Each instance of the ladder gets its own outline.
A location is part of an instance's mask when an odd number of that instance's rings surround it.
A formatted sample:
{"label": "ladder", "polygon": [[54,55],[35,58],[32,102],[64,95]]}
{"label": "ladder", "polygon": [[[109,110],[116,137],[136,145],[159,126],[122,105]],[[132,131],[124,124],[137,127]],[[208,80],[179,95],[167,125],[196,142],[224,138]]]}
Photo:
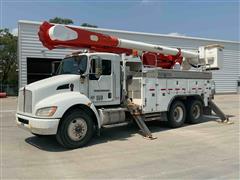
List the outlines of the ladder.
{"label": "ladder", "polygon": [[142,115],[138,105],[135,104],[131,102],[129,103],[128,103],[127,107],[130,113],[140,129],[144,137],[145,137],[151,140],[152,140],[157,138],[155,136],[154,138],[151,132],[147,126],[144,120],[145,119],[143,115]]}

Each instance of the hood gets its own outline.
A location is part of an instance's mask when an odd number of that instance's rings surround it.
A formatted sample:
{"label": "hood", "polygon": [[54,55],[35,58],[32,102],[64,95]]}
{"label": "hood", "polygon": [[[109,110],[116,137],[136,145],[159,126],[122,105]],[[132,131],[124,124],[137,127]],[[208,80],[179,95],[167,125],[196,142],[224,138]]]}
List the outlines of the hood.
{"label": "hood", "polygon": [[[69,74],[65,74],[63,75],[59,75],[45,79],[35,82],[30,84],[25,87],[27,91],[28,90],[31,91],[32,97],[32,105],[34,105],[40,101],[50,96],[61,93],[70,91],[77,92],[79,92],[80,80],[80,76],[78,75]],[[70,83],[73,87],[72,90],[70,90]]]}
{"label": "hood", "polygon": [[78,82],[79,80],[79,75],[67,74],[63,74],[65,75],[59,75],[55,76],[45,79],[32,83],[26,86],[26,89],[33,91],[37,90],[42,89],[53,87],[54,88],[55,86],[55,91],[57,87],[61,85],[73,83],[75,84],[77,80]]}

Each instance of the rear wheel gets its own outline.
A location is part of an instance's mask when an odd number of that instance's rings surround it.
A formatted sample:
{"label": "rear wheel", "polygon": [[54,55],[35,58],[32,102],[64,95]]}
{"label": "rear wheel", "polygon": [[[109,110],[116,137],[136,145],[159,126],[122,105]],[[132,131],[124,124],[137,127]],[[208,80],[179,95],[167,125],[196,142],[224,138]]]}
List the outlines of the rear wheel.
{"label": "rear wheel", "polygon": [[74,110],[64,116],[61,123],[56,136],[58,142],[62,145],[67,148],[76,148],[81,147],[87,144],[93,135],[94,131],[94,125],[92,120],[84,111],[78,110]]}
{"label": "rear wheel", "polygon": [[174,101],[172,104],[168,113],[168,125],[173,128],[181,127],[184,123],[186,118],[186,109],[184,105],[181,101]]}
{"label": "rear wheel", "polygon": [[203,106],[201,101],[197,100],[191,100],[188,105],[187,112],[187,122],[192,123],[190,124],[195,124],[200,122],[202,118],[203,114]]}

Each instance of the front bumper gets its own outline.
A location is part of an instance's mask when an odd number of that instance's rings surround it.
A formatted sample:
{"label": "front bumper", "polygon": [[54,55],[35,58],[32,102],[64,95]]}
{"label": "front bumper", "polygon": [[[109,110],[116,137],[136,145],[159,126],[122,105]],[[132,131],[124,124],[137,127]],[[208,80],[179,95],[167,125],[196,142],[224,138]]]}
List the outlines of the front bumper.
{"label": "front bumper", "polygon": [[43,119],[31,117],[26,116],[18,114],[16,114],[16,122],[18,126],[19,127],[28,131],[32,133],[43,135],[55,135],[57,132],[58,126],[60,119]]}

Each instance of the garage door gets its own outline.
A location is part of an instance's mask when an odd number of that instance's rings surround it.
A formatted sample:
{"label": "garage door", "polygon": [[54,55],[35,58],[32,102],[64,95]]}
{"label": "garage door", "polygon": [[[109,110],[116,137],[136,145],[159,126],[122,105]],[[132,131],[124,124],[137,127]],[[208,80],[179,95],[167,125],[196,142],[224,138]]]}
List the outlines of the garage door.
{"label": "garage door", "polygon": [[59,64],[61,60],[61,59],[40,58],[34,58],[28,57],[27,60],[27,84],[43,79],[53,76],[56,72],[58,68]]}

